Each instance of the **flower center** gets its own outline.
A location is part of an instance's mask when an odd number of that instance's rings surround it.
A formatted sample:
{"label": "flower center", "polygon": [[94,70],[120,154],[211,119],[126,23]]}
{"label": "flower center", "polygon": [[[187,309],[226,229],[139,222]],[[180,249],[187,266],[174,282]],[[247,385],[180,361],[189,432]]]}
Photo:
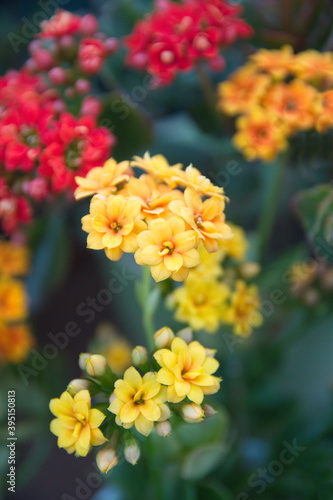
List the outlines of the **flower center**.
{"label": "flower center", "polygon": [[205,35],[198,35],[194,38],[194,42],[193,44],[196,49],[200,51],[204,51],[208,49],[210,47],[210,43]]}
{"label": "flower center", "polygon": [[81,163],[81,157],[83,146],[83,141],[78,139],[71,142],[67,147],[65,151],[65,160],[66,166],[72,170],[76,170],[80,167]]}
{"label": "flower center", "polygon": [[116,233],[118,233],[122,228],[122,227],[119,223],[114,221],[110,224],[110,228]]}
{"label": "flower center", "polygon": [[174,244],[170,241],[166,241],[162,243],[162,248],[159,252],[159,255],[163,256],[165,255],[172,254],[175,248]]}
{"label": "flower center", "polygon": [[39,137],[37,132],[34,128],[26,126],[22,126],[21,129],[21,137],[24,143],[29,146],[31,147],[35,147],[39,145]]}
{"label": "flower center", "polygon": [[165,50],[161,52],[160,57],[162,63],[166,64],[170,64],[174,62],[175,58],[175,57],[174,53],[170,50]]}
{"label": "flower center", "polygon": [[286,102],[286,109],[289,111],[294,111],[297,107],[297,105],[295,101],[291,99]]}
{"label": "flower center", "polygon": [[74,413],[76,414],[74,415],[77,420],[84,426],[87,424],[85,423],[87,423],[85,418],[83,414],[76,412],[78,413]]}
{"label": "flower center", "polygon": [[196,225],[200,228],[202,227],[203,221],[202,216],[203,215],[199,214],[197,215],[196,215],[195,219]]}

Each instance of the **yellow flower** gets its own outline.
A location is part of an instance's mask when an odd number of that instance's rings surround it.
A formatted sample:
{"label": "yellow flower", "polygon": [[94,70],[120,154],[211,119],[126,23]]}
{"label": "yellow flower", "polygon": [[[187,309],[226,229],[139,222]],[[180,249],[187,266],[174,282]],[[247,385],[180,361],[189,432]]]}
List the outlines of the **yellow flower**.
{"label": "yellow flower", "polygon": [[162,349],[155,352],[154,356],[159,365],[162,367],[157,374],[157,380],[162,384],[168,386],[167,391],[168,402],[177,403],[187,398],[197,404],[201,404],[205,394],[214,394],[219,390],[220,384],[220,379],[212,375],[218,369],[219,365],[218,361],[211,357],[207,357],[205,348],[199,342],[195,341],[188,344],[183,340],[176,337],[172,342],[170,349]]}
{"label": "yellow flower", "polygon": [[0,317],[2,321],[19,321],[23,319],[27,316],[28,298],[23,284],[19,281],[9,278],[0,278]]}
{"label": "yellow flower", "polygon": [[193,277],[191,272],[188,278],[181,287],[176,288],[168,297],[167,302],[171,307],[176,307],[175,317],[178,321],[186,323],[194,330],[199,330],[204,329],[212,334],[217,331],[221,321],[221,308],[223,308],[230,293],[229,287],[227,285],[220,283],[213,279],[206,277],[202,279],[196,275],[196,270],[193,270]]}
{"label": "yellow flower", "polygon": [[331,52],[322,53],[315,50],[307,50],[296,55],[293,64],[293,73],[300,78],[309,81],[317,81],[322,79],[332,82],[333,78],[333,57]]}
{"label": "yellow flower", "polygon": [[99,428],[105,417],[103,413],[97,409],[91,409],[91,398],[88,390],[80,390],[73,398],[67,391],[63,392],[61,396],[50,401],[50,410],[57,418],[52,420],[50,426],[51,432],[59,438],[57,443],[59,448],[65,448],[68,453],[75,453],[79,456],[86,456],[90,450],[91,446],[97,446],[102,444],[107,441]]}
{"label": "yellow flower", "polygon": [[116,415],[116,423],[128,429],[134,425],[138,432],[146,436],[150,434],[153,428],[155,422],[165,420],[171,415],[168,406],[164,404],[166,400],[166,391],[156,379],[156,374],[149,372],[142,377],[134,367],[130,367],[126,371],[123,379],[116,380],[114,393],[115,397],[109,407],[109,411]]}
{"label": "yellow flower", "polygon": [[258,73],[254,65],[252,64],[246,64],[231,75],[231,77],[226,81],[221,83],[218,88],[219,100],[218,107],[224,112],[229,115],[242,114],[251,109],[253,106],[258,104],[259,100],[266,90],[272,79],[267,75]]}
{"label": "yellow flower", "polygon": [[135,254],[135,259],[138,265],[147,265],[151,266],[151,273],[155,281],[161,281],[170,277],[176,281],[182,281],[186,279],[188,275],[189,269],[199,264],[200,260],[199,254],[195,248],[197,242],[196,233],[191,230],[187,230],[183,219],[179,217],[173,217],[166,221],[162,219],[155,219],[149,223],[149,229],[140,233],[138,239],[139,248]]}
{"label": "yellow flower", "polygon": [[118,376],[123,374],[126,368],[128,368],[131,364],[132,359],[131,357],[132,349],[129,343],[126,340],[120,339],[118,340],[114,340],[111,344],[103,353],[106,359],[108,364],[113,372]]}
{"label": "yellow flower", "polygon": [[244,261],[245,257],[248,246],[246,235],[244,230],[239,226],[229,223],[230,228],[233,234],[233,236],[229,239],[219,241],[219,247],[224,254],[234,259],[240,261]]}
{"label": "yellow flower", "polygon": [[74,195],[77,200],[93,195],[97,193],[104,196],[108,196],[118,191],[129,179],[132,174],[129,166],[129,162],[125,161],[118,163],[112,158],[106,161],[103,167],[96,167],[90,170],[85,177],[75,177],[75,180],[78,185]]}
{"label": "yellow flower", "polygon": [[316,124],[316,128],[318,132],[324,132],[328,129],[333,127],[333,90],[329,90],[318,95],[317,112]]}
{"label": "yellow flower", "polygon": [[191,228],[195,230],[208,252],[216,252],[218,248],[218,240],[230,238],[232,233],[229,227],[225,222],[224,208],[225,206],[224,200],[219,198],[210,198],[203,201],[198,193],[190,188],[186,188],[184,195],[184,201],[171,201],[169,208],[173,213],[182,217]]}
{"label": "yellow flower", "polygon": [[266,109],[280,119],[288,128],[291,133],[300,130],[306,130],[312,127],[315,121],[315,110],[314,105],[317,95],[316,89],[310,85],[299,80],[295,79],[289,83],[279,83],[272,86],[268,91],[262,104]]}
{"label": "yellow flower", "polygon": [[25,324],[9,325],[2,322],[0,324],[0,363],[4,363],[8,362],[19,363],[25,359],[34,344],[34,341],[29,328]]}
{"label": "yellow flower", "polygon": [[273,50],[261,49],[251,56],[251,60],[255,65],[259,69],[267,72],[271,74],[274,78],[278,79],[282,79],[286,77],[292,70],[294,66],[295,57],[293,53],[293,48],[288,45],[284,45],[281,49],[277,50]]}
{"label": "yellow flower", "polygon": [[140,176],[140,178],[132,177],[126,186],[124,193],[129,197],[140,200],[142,208],[142,215],[147,222],[158,217],[169,218],[173,215],[168,208],[169,203],[174,200],[183,200],[183,195],[181,191],[175,189],[171,190],[170,187],[165,184],[157,183],[152,176],[146,174]]}
{"label": "yellow flower", "polygon": [[176,184],[178,186],[189,187],[201,194],[205,196],[213,197],[224,198],[224,192],[222,187],[215,186],[214,184],[197,169],[193,165],[189,165],[185,170],[179,170],[177,174],[172,177],[172,179]]}
{"label": "yellow flower", "polygon": [[162,181],[168,185],[172,189],[176,187],[176,183],[173,179],[173,177],[181,172],[182,164],[176,164],[171,166],[167,160],[163,155],[156,155],[152,157],[147,151],[142,158],[138,156],[134,156],[133,160],[131,163],[131,165],[139,167],[152,176],[158,182]]}
{"label": "yellow flower", "polygon": [[0,241],[0,273],[4,274],[8,276],[22,276],[27,274],[29,270],[30,260],[29,251],[27,247],[15,244],[9,241]]}
{"label": "yellow flower", "polygon": [[240,149],[245,157],[250,160],[261,158],[266,161],[271,161],[282,151],[286,149],[287,145],[286,134],[287,136],[287,130],[281,121],[277,119],[273,113],[268,112],[258,107],[253,109],[250,114],[238,118],[236,123],[237,129],[237,133],[233,136],[233,141],[236,147]]}
{"label": "yellow flower", "polygon": [[233,333],[240,336],[245,337],[249,336],[252,332],[252,328],[260,326],[263,320],[262,314],[260,312],[260,299],[256,285],[247,286],[244,281],[240,280],[236,282],[236,288],[231,297],[231,304],[224,310],[222,310],[222,320],[233,325]]}
{"label": "yellow flower", "polygon": [[116,261],[120,259],[124,252],[135,252],[138,246],[137,239],[137,234],[147,227],[145,223],[139,219],[141,211],[141,206],[138,200],[124,198],[122,195],[111,195],[106,200],[100,199],[97,194],[92,200],[90,206],[90,214],[82,218],[82,226],[83,230],[89,233],[87,240],[87,247],[95,250],[104,249],[107,256],[110,260]]}

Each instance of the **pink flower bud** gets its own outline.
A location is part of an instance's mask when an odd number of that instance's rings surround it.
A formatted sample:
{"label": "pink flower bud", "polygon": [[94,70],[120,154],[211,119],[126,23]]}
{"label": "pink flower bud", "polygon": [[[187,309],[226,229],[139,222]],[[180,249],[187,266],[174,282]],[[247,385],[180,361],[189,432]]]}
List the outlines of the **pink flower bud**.
{"label": "pink flower bud", "polygon": [[102,111],[102,105],[98,99],[94,97],[88,96],[83,100],[83,101],[80,112],[80,115],[85,116],[92,116],[96,117],[100,115]]}
{"label": "pink flower bud", "polygon": [[48,70],[53,66],[55,62],[53,56],[48,50],[44,49],[37,49],[33,54],[33,59],[35,62],[39,70]]}
{"label": "pink flower bud", "polygon": [[67,74],[65,70],[63,68],[59,67],[54,67],[48,72],[48,76],[52,82],[56,85],[62,85],[66,83],[67,79]]}
{"label": "pink flower bud", "polygon": [[47,182],[45,179],[41,178],[35,178],[34,180],[28,181],[29,180],[23,182],[22,188],[23,192],[30,196],[32,198],[37,201],[40,201],[46,197],[48,193],[48,189]]}
{"label": "pink flower bud", "polygon": [[91,84],[88,80],[81,78],[82,79],[78,79],[75,84],[75,88],[79,94],[84,94],[88,93],[91,89]]}
{"label": "pink flower bud", "polygon": [[117,39],[115,38],[107,38],[106,40],[105,38],[104,44],[105,48],[108,53],[108,54],[112,54],[118,49],[119,43]]}
{"label": "pink flower bud", "polygon": [[28,50],[31,55],[36,51],[43,48],[43,43],[39,40],[34,40],[30,42],[28,46]]}
{"label": "pink flower bud", "polygon": [[60,47],[63,49],[68,49],[73,48],[76,44],[74,37],[70,35],[65,35],[61,37],[58,42]]}
{"label": "pink flower bud", "polygon": [[91,14],[87,14],[81,18],[80,23],[79,29],[80,33],[84,36],[92,36],[99,29],[99,25],[97,20],[95,16]]}
{"label": "pink flower bud", "polygon": [[225,64],[225,60],[222,56],[218,56],[215,58],[210,60],[209,63],[210,68],[214,71],[221,71],[225,68],[226,62]]}

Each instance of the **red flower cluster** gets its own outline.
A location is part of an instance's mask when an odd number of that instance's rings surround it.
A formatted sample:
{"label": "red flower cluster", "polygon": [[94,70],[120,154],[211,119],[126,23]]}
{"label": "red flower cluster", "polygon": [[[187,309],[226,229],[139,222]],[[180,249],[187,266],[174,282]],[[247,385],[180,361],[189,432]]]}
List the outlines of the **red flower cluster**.
{"label": "red flower cluster", "polygon": [[77,118],[65,111],[66,106],[59,98],[55,90],[47,89],[41,78],[30,74],[24,70],[19,72],[11,71],[0,79],[0,225],[5,233],[14,232],[19,224],[30,219],[34,204],[59,193],[72,192],[76,186],[74,180],[75,175],[85,176],[90,169],[104,163],[111,153],[111,148],[115,141],[114,136],[105,128],[97,127],[95,118],[91,116]]}
{"label": "red flower cluster", "polygon": [[98,32],[99,26],[95,16],[88,14],[82,17],[63,10],[58,10],[50,20],[41,23],[41,31],[29,45],[29,50],[32,57],[27,61],[26,66],[31,71],[46,71],[50,81],[55,85],[66,86],[67,96],[71,97],[75,94],[86,94],[90,89],[89,77],[99,72],[108,56],[114,53],[118,45],[117,40],[113,38],[107,38],[102,34]]}
{"label": "red flower cluster", "polygon": [[157,9],[145,18],[137,23],[132,34],[126,38],[126,45],[129,51],[126,61],[130,65],[138,69],[147,69],[152,76],[155,84],[167,84],[171,82],[179,71],[190,70],[200,60],[207,60],[212,69],[221,69],[224,64],[224,60],[220,54],[220,49],[231,44],[239,37],[249,37],[252,33],[252,28],[244,21],[237,16],[242,12],[240,6],[232,6],[224,0],[183,0],[183,3],[174,3],[169,0],[160,0],[156,3]]}

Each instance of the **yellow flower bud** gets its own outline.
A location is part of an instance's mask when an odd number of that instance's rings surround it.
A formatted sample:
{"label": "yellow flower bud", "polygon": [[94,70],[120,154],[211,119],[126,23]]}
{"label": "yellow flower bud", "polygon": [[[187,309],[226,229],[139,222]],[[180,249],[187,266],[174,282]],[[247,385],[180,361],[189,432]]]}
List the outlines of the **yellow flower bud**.
{"label": "yellow flower bud", "polygon": [[251,279],[258,275],[261,269],[259,264],[255,262],[244,262],[240,267],[240,273],[243,279]]}
{"label": "yellow flower bud", "polygon": [[156,431],[159,436],[164,437],[168,436],[171,433],[172,429],[170,422],[168,420],[164,420],[164,421],[155,423],[155,427]]}
{"label": "yellow flower bud", "polygon": [[146,348],[142,346],[136,346],[132,351],[132,360],[134,365],[139,367],[140,366],[144,365],[148,360],[148,353]]}
{"label": "yellow flower bud", "polygon": [[213,358],[215,355],[217,351],[216,349],[206,348],[205,349],[207,358],[208,357],[209,357]]}
{"label": "yellow flower bud", "polygon": [[193,339],[193,333],[191,328],[187,327],[177,332],[177,336],[184,340],[188,345]]}
{"label": "yellow flower bud", "polygon": [[135,465],[139,459],[141,454],[140,449],[138,443],[135,439],[132,439],[125,445],[124,450],[124,456],[127,462],[128,462],[133,465]]}
{"label": "yellow flower bud", "polygon": [[172,330],[168,327],[163,327],[154,334],[154,340],[156,348],[160,349],[169,347],[174,337],[174,334]]}
{"label": "yellow flower bud", "polygon": [[85,360],[85,369],[88,374],[92,376],[100,376],[104,374],[107,364],[106,358],[104,356],[100,355],[94,354]]}
{"label": "yellow flower bud", "polygon": [[90,385],[90,383],[88,380],[80,379],[72,379],[74,380],[70,381],[67,387],[67,391],[73,396],[78,392],[82,390],[88,390]]}
{"label": "yellow flower bud", "polygon": [[107,473],[109,470],[117,465],[119,459],[117,453],[117,452],[113,447],[112,445],[108,444],[104,445],[96,455],[96,462],[99,469],[102,473]]}
{"label": "yellow flower bud", "polygon": [[201,421],[204,417],[204,412],[203,408],[199,405],[195,403],[191,403],[189,404],[185,404],[181,409],[181,415],[184,420],[189,423],[197,423]]}
{"label": "yellow flower bud", "polygon": [[90,353],[81,353],[79,357],[79,367],[84,371],[86,370],[86,366],[85,363],[88,358],[92,356],[91,355]]}

